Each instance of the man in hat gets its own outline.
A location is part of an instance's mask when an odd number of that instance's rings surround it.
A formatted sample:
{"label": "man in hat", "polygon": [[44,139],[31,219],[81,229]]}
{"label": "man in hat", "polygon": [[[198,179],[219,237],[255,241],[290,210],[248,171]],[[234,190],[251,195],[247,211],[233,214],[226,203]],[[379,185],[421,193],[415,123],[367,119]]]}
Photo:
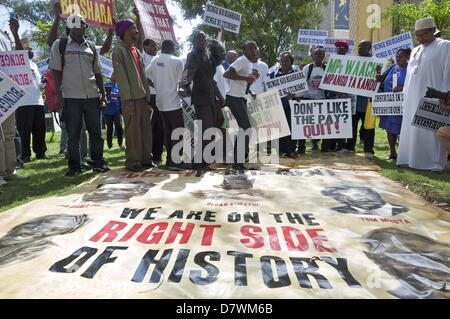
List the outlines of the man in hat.
{"label": "man in hat", "polygon": [[100,116],[101,112],[101,103],[106,103],[106,93],[104,88],[99,59],[94,43],[86,40],[85,35],[87,25],[82,15],[72,15],[68,17],[66,25],[70,32],[68,38],[61,38],[55,41],[52,46],[49,67],[54,73],[55,94],[58,108],[62,110],[62,119],[66,124],[68,135],[69,170],[65,176],[76,176],[82,174],[82,165],[80,153],[80,139],[83,117],[90,137],[91,155],[93,170],[97,172],[105,172],[109,170],[103,158],[103,140],[101,134]]}
{"label": "man in hat", "polygon": [[[144,62],[141,54],[136,46],[139,36],[138,28],[135,22],[130,19],[120,20],[116,25],[116,34],[119,39],[113,52],[112,58],[120,96],[122,101],[122,110],[125,124],[126,146],[126,161],[125,165],[127,169],[134,172],[138,172],[148,168],[153,168],[155,165],[152,160],[152,136],[151,111],[147,102],[147,98],[149,94],[149,85],[145,75]],[[139,14],[135,17],[139,20]]]}
{"label": "man in hat", "polygon": [[404,87],[404,119],[401,130],[400,140],[397,164],[423,170],[441,171],[445,168],[447,161],[447,153],[443,146],[439,142],[436,133],[428,130],[416,127],[411,125],[415,114],[421,100],[426,94],[428,86],[434,88],[442,92],[446,92],[450,91],[450,42],[445,40],[440,39],[435,37],[436,27],[435,21],[431,18],[426,18],[417,21],[415,27],[415,34],[420,46],[416,47],[412,52],[410,61],[408,67],[408,72]]}

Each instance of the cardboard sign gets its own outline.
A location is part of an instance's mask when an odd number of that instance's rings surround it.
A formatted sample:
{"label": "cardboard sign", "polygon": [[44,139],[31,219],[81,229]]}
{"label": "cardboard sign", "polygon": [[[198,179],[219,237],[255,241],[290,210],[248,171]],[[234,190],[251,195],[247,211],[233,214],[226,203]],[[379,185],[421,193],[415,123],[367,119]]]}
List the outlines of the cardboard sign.
{"label": "cardboard sign", "polygon": [[381,66],[384,67],[385,59],[350,56],[332,55],[330,59],[320,85],[320,89],[356,95],[368,97],[372,97],[379,90],[380,83],[376,81],[377,72],[376,71],[377,66]]}
{"label": "cardboard sign", "polygon": [[208,2],[205,7],[205,13],[203,19],[203,23],[210,26],[216,27],[220,29],[223,25],[224,30],[237,34],[239,34],[241,22],[242,17],[240,13],[230,10],[212,4]]}
{"label": "cardboard sign", "polygon": [[102,72],[103,75],[108,78],[111,78],[113,73],[114,73],[114,69],[112,60],[107,58],[103,56],[99,56],[99,59]]}
{"label": "cardboard sign", "polygon": [[298,72],[292,73],[273,79],[268,80],[265,82],[267,90],[276,89],[278,90],[281,98],[285,97],[289,94],[292,94],[308,90],[307,82],[305,76],[301,70]]}
{"label": "cardboard sign", "polygon": [[441,127],[446,126],[450,126],[450,112],[441,112],[441,109],[439,100],[426,98],[422,98],[420,102],[419,106],[413,119],[412,125],[418,127],[429,130],[434,131],[438,131]]}
{"label": "cardboard sign", "polygon": [[0,124],[8,118],[9,116],[14,114],[15,110],[25,102],[29,98],[29,94],[22,88],[13,81],[4,73],[0,71]]}
{"label": "cardboard sign", "polygon": [[280,96],[278,91],[273,89],[257,95],[256,100],[248,96],[247,103],[247,110],[251,125],[257,130],[258,134],[257,139],[257,143],[262,143],[278,139],[290,135],[290,131],[284,111]]}
{"label": "cardboard sign", "polygon": [[373,51],[375,56],[379,58],[393,58],[395,61],[396,54],[399,49],[406,48],[414,49],[414,45],[411,33],[408,32],[403,34],[395,36],[385,40],[373,44]]}
{"label": "cardboard sign", "polygon": [[334,100],[303,100],[299,102],[294,101],[290,101],[291,109],[292,137],[293,140],[350,138],[352,137],[352,118],[351,99],[338,99]]}
{"label": "cardboard sign", "polygon": [[49,64],[47,59],[40,61],[35,64],[38,66],[38,67],[40,74],[43,76],[48,69]]}
{"label": "cardboard sign", "polygon": [[133,0],[138,9],[140,13],[141,20],[146,38],[150,38],[158,43],[162,43],[165,40],[170,40],[176,43],[176,39],[173,27],[173,21],[168,11],[164,0]]}
{"label": "cardboard sign", "polygon": [[34,89],[33,80],[33,75],[30,66],[28,54],[28,50],[22,50],[18,51],[4,51],[0,52],[0,70],[8,76],[12,80],[26,91],[28,92]]}
{"label": "cardboard sign", "polygon": [[390,115],[399,116],[403,115],[403,92],[395,93],[391,93],[379,93],[374,95],[372,101],[372,107],[373,115],[380,116]]}
{"label": "cardboard sign", "polygon": [[113,23],[112,18],[114,17],[113,0],[59,0],[61,5],[62,13],[61,17],[66,18],[72,14],[80,14],[85,20],[88,25],[96,25],[104,27],[113,27]]}
{"label": "cardboard sign", "polygon": [[177,173],[154,169],[139,174],[116,169],[76,188],[67,194],[39,199],[0,214],[0,298],[12,298],[151,299],[180,299],[180,305],[185,298],[216,299],[336,299],[450,298],[445,286],[448,281],[449,214],[374,171],[333,170],[315,167],[309,169],[265,170],[242,173],[189,171]]}
{"label": "cardboard sign", "polygon": [[297,41],[298,44],[303,45],[324,45],[325,41],[328,37],[328,31],[320,30],[303,29],[299,29]]}

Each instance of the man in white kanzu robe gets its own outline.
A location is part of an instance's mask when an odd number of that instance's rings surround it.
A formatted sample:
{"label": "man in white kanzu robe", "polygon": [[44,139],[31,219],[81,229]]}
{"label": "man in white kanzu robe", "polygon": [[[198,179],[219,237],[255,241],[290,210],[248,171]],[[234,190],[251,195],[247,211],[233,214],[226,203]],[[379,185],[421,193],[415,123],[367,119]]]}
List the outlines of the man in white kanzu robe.
{"label": "man in white kanzu robe", "polygon": [[421,99],[426,95],[427,87],[431,87],[444,92],[450,91],[450,41],[435,38],[436,24],[432,18],[426,18],[416,22],[416,36],[421,45],[415,48],[412,52],[408,67],[407,76],[404,87],[403,122],[401,131],[397,165],[406,166],[416,169],[438,171],[444,171],[447,161],[447,153],[443,146],[439,143],[436,133],[428,130],[412,126],[413,119]]}

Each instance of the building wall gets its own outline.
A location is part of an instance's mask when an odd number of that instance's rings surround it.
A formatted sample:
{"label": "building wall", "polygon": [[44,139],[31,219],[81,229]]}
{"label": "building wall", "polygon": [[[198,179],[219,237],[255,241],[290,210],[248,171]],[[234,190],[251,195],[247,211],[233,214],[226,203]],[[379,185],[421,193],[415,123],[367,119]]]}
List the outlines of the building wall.
{"label": "building wall", "polygon": [[377,42],[383,40],[392,36],[392,23],[386,23],[382,21],[380,29],[369,29],[367,23],[368,17],[374,13],[366,11],[369,5],[376,4],[380,6],[382,12],[389,6],[393,4],[393,0],[350,0],[350,38],[355,40],[357,44],[363,40],[370,40],[373,42]]}
{"label": "building wall", "polygon": [[321,30],[325,30],[329,32],[329,38],[349,39],[349,30],[336,30],[335,27],[336,26],[335,21],[336,14],[335,7],[335,0],[329,0],[327,5],[323,6],[322,9],[323,21],[317,28]]}
{"label": "building wall", "polygon": [[333,38],[334,28],[334,11],[333,0],[329,0],[327,5],[322,8],[323,21],[322,22],[319,27],[319,30],[325,30],[329,32],[329,36]]}

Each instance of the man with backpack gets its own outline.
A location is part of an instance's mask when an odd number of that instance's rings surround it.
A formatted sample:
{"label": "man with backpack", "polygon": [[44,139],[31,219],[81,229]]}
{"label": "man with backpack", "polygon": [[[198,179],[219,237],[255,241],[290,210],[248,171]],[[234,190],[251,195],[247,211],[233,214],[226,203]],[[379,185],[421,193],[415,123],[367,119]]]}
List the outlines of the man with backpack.
{"label": "man with backpack", "polygon": [[[321,81],[325,73],[326,66],[323,62],[325,57],[325,51],[323,47],[317,47],[312,50],[311,55],[314,62],[303,67],[303,72],[307,79],[308,89],[309,90],[299,93],[300,99],[305,100],[321,100],[326,99],[325,91],[319,88]],[[305,154],[306,148],[306,140],[299,140],[297,153],[301,155]],[[320,140],[313,140],[313,145],[312,150],[318,150],[318,145]]]}
{"label": "man with backpack", "polygon": [[79,146],[83,115],[91,141],[91,154],[93,171],[104,172],[110,171],[103,159],[103,141],[101,134],[100,114],[101,103],[106,103],[106,95],[103,83],[98,55],[94,43],[85,39],[86,23],[81,15],[71,15],[67,20],[67,27],[70,31],[69,36],[55,41],[52,47],[49,68],[53,70],[57,105],[62,110],[62,120],[66,123],[68,135],[69,170],[65,176],[76,176],[82,174],[82,166]]}

